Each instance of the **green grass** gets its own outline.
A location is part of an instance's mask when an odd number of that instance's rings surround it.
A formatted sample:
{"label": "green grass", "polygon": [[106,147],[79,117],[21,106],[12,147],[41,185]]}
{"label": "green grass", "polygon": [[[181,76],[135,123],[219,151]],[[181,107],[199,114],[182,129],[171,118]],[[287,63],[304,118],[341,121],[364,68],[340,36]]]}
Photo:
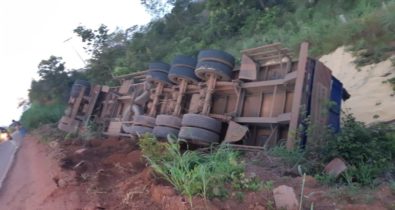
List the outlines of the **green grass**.
{"label": "green grass", "polygon": [[165,178],[168,182],[172,184],[179,193],[188,197],[192,206],[192,196],[201,196],[206,199],[210,197],[225,197],[229,194],[227,184],[237,190],[258,190],[263,186],[258,178],[254,177],[250,178],[245,176],[244,171],[244,165],[238,159],[239,153],[225,146],[221,146],[212,150],[209,154],[196,151],[189,151],[181,152],[180,147],[179,140],[169,139],[169,143],[160,143],[152,135],[146,135],[139,139],[139,143],[142,153],[156,173]]}

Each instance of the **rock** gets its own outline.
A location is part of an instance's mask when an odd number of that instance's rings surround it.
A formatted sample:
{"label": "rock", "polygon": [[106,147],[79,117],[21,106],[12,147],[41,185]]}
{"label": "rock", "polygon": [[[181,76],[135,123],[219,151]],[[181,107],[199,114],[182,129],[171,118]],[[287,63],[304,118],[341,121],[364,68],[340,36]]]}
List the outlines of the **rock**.
{"label": "rock", "polygon": [[79,149],[74,152],[75,154],[79,155],[83,155],[87,150],[84,148],[80,149]]}
{"label": "rock", "polygon": [[58,187],[63,188],[67,186],[67,182],[63,179],[59,179],[58,182]]}
{"label": "rock", "polygon": [[337,177],[343,172],[347,169],[347,167],[344,161],[339,158],[335,158],[327,164],[324,170],[328,175],[333,175],[331,176]]}
{"label": "rock", "polygon": [[297,201],[296,195],[293,188],[285,185],[281,185],[273,190],[274,199],[275,201],[276,209],[293,210],[297,210],[299,206],[298,199]]}

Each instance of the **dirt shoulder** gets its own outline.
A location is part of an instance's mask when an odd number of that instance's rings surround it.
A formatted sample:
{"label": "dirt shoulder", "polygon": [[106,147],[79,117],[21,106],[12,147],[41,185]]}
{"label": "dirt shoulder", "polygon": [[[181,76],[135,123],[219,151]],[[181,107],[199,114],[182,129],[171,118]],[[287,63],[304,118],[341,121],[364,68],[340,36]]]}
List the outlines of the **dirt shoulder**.
{"label": "dirt shoulder", "polygon": [[0,192],[0,209],[20,210],[31,209],[50,209],[67,210],[79,208],[80,204],[78,193],[64,193],[66,192],[59,193],[59,189],[53,180],[53,178],[60,170],[56,163],[55,159],[51,157],[51,149],[46,145],[40,144],[36,138],[32,136],[26,136],[23,144],[18,152],[13,166],[9,172],[8,176]]}

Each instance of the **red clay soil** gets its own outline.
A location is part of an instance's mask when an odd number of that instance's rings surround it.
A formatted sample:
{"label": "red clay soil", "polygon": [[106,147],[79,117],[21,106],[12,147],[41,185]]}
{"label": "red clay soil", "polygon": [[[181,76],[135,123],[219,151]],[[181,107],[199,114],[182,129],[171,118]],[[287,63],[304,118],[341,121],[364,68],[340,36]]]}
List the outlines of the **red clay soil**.
{"label": "red clay soil", "polygon": [[[84,145],[79,141],[64,141],[60,143],[50,143],[51,146],[39,143],[36,138],[29,136],[18,153],[16,161],[4,188],[0,193],[0,210],[7,210],[113,210],[125,210],[129,209],[146,210],[186,210],[191,208],[185,196],[180,196],[169,184],[157,177],[146,164],[134,140],[118,139],[94,140]],[[345,210],[364,209],[368,210],[390,209],[394,207],[394,196],[388,186],[383,186],[372,192],[362,191],[360,195],[356,195],[320,185],[313,177],[307,177],[304,194],[304,209],[310,209],[310,204],[314,203],[315,209],[340,209]],[[236,193],[230,191],[227,199],[223,200],[217,199],[207,200],[197,197],[193,198],[193,209],[228,210],[236,209],[251,210],[265,210],[274,209],[272,189],[263,189],[258,192],[242,192],[243,199]],[[301,187],[302,178],[289,176],[279,162],[272,158],[254,154],[246,156],[247,168],[246,172],[247,176],[254,175],[265,181],[270,180],[274,182],[274,187],[284,184],[293,187],[299,199]]]}
{"label": "red clay soil", "polygon": [[36,139],[31,136],[26,136],[24,143],[18,152],[13,166],[9,173],[7,178],[0,193],[0,209],[5,210],[51,209],[62,210],[78,209],[81,205],[81,201],[77,190],[76,192],[71,188],[66,191],[58,188],[53,180],[54,175],[61,169],[57,165],[56,161],[49,156],[49,147],[39,143]]}

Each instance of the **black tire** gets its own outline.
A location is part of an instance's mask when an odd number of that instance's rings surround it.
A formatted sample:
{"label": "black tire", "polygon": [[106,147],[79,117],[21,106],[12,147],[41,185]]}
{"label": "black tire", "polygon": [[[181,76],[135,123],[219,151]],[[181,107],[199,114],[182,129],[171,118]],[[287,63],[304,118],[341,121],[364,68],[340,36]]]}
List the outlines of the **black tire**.
{"label": "black tire", "polygon": [[151,62],[153,63],[149,63],[149,70],[158,71],[169,72],[170,66],[169,64],[162,62]]}
{"label": "black tire", "polygon": [[164,126],[168,127],[175,128],[179,129],[181,127],[181,123],[182,119],[178,117],[170,115],[158,115],[155,122],[156,126]]}
{"label": "black tire", "polygon": [[158,71],[157,70],[151,71],[151,70],[147,72],[146,77],[147,80],[150,81],[160,82],[166,84],[170,85],[172,84],[170,80],[168,78],[168,72]]}
{"label": "black tire", "polygon": [[188,67],[182,66],[172,66],[172,67],[169,72],[168,77],[173,83],[179,83],[180,78],[181,79],[184,79],[192,83],[197,83],[199,82],[199,78],[196,75],[194,69]]}
{"label": "black tire", "polygon": [[218,61],[223,63],[227,65],[231,68],[233,69],[233,68],[235,64],[235,58],[230,54],[226,52],[218,50],[201,50],[198,55],[198,60],[199,62],[205,60],[210,60],[210,59]]}
{"label": "black tire", "polygon": [[193,144],[202,145],[209,145],[213,143],[218,143],[219,141],[219,135],[215,133],[201,128],[191,127],[182,127],[179,132],[178,137],[181,139],[188,140],[186,141]]}
{"label": "black tire", "polygon": [[171,67],[172,66],[182,66],[189,67],[193,69],[194,69],[197,63],[197,59],[194,57],[182,55],[178,55],[173,59]]}
{"label": "black tire", "polygon": [[181,125],[182,123],[182,127],[186,126],[187,127],[193,127],[202,128],[219,134],[221,132],[222,124],[221,122],[215,119],[204,115],[196,114],[184,114],[182,120]]}
{"label": "black tire", "polygon": [[161,139],[167,139],[168,134],[173,135],[176,137],[178,136],[179,130],[179,129],[172,128],[168,127],[160,126],[155,126],[152,133],[158,138]]}
{"label": "black tire", "polygon": [[219,81],[220,80],[225,81],[229,81],[231,78],[232,73],[233,69],[226,65],[225,64],[213,61],[200,61],[197,65],[195,71],[196,76],[203,80],[207,80],[206,74],[209,73],[213,73],[217,75]]}
{"label": "black tire", "polygon": [[141,125],[143,126],[152,128],[155,127],[155,120],[157,120],[153,117],[142,115],[137,115],[133,117],[133,123],[134,121],[133,125]]}
{"label": "black tire", "polygon": [[89,82],[85,80],[76,80],[73,84],[72,88],[70,93],[71,97],[78,97],[79,94],[82,89],[82,87],[85,87],[85,90],[84,95],[87,96],[90,94],[90,87],[91,87]]}
{"label": "black tire", "polygon": [[146,133],[152,133],[153,129],[149,127],[134,125],[132,125],[129,131],[129,133],[137,135],[142,135]]}

